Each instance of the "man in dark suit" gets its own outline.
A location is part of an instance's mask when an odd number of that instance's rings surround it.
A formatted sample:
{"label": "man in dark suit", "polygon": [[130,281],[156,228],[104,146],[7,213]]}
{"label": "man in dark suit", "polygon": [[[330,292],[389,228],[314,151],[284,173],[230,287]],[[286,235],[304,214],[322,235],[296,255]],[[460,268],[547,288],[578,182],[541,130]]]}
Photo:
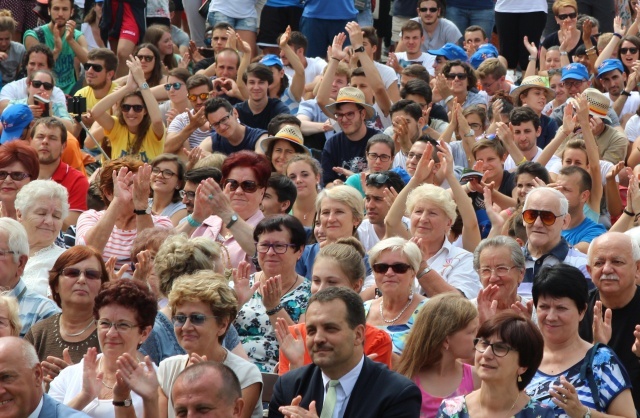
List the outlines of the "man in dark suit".
{"label": "man in dark suit", "polygon": [[15,337],[2,337],[0,341],[0,416],[4,418],[24,418],[31,417],[35,412],[38,418],[88,418],[89,416],[66,406],[56,401],[43,392],[43,372],[36,352],[33,346],[26,341]]}
{"label": "man in dark suit", "polygon": [[305,417],[337,418],[346,417],[368,418],[373,417],[387,418],[392,417],[415,418],[419,417],[421,405],[421,392],[413,382],[364,356],[363,346],[366,320],[362,300],[352,289],[333,287],[318,292],[310,299],[306,313],[307,345],[313,364],[293,370],[279,378],[275,385],[269,409],[269,418],[289,416],[294,414]]}

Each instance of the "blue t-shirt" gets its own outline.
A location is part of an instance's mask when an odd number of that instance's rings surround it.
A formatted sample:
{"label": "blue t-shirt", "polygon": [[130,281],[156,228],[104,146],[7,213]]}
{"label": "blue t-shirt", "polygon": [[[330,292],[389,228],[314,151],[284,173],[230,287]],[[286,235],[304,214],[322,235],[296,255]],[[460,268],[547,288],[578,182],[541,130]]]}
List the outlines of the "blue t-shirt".
{"label": "blue t-shirt", "polygon": [[300,7],[300,8],[304,7],[303,2],[299,0],[267,0],[266,5],[272,7]]}
{"label": "blue t-shirt", "polygon": [[303,17],[312,18],[332,20],[355,20],[358,13],[353,0],[306,0],[304,6]]}
{"label": "blue t-shirt", "polygon": [[229,155],[237,151],[246,150],[254,151],[259,138],[267,132],[265,130],[252,128],[248,126],[245,126],[246,131],[243,140],[239,145],[235,146],[229,143],[228,139],[223,137],[213,130],[211,135],[212,137],[212,152],[220,152]]}
{"label": "blue t-shirt", "polygon": [[591,243],[592,240],[607,232],[604,226],[591,220],[592,219],[586,218],[577,226],[573,228],[564,230],[562,231],[562,235],[570,245],[575,245],[581,242]]}
{"label": "blue t-shirt", "polygon": [[239,118],[242,123],[250,127],[260,129],[266,130],[270,121],[276,116],[280,114],[290,114],[289,108],[279,99],[275,98],[268,98],[268,102],[265,108],[259,114],[254,114],[251,110],[247,101],[242,102],[234,106],[238,112]]}
{"label": "blue t-shirt", "polygon": [[351,141],[343,132],[336,134],[327,140],[323,149],[322,154],[321,162],[323,174],[323,184],[327,184],[337,179],[347,180],[344,176],[339,175],[333,169],[333,167],[343,167],[355,173],[359,173],[367,169],[367,162],[365,157],[365,153],[367,142],[373,135],[380,133],[377,129],[367,128],[366,133],[363,138],[357,141]]}

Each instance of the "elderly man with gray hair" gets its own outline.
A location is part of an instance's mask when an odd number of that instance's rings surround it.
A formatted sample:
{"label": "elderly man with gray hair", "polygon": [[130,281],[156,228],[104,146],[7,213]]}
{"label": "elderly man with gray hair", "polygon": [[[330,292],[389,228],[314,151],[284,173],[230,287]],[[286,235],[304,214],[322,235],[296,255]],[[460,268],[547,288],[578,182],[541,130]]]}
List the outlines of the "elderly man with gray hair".
{"label": "elderly man with gray hair", "polygon": [[635,340],[634,332],[640,321],[640,289],[636,283],[636,278],[640,272],[640,247],[636,241],[626,234],[618,232],[608,232],[595,239],[590,245],[588,252],[588,269],[596,288],[590,291],[587,310],[580,324],[579,334],[584,340],[605,343],[615,352],[628,372],[632,385],[632,394],[637,410],[640,406],[640,365],[639,358],[632,350]]}

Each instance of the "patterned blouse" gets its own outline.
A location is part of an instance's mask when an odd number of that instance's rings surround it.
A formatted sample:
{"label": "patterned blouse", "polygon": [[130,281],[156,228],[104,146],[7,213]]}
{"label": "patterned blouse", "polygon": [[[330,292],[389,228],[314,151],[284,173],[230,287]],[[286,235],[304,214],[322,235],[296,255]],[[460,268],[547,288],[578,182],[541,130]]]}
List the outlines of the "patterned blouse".
{"label": "patterned blouse", "polygon": [[[251,299],[241,308],[234,323],[240,337],[243,347],[254,364],[263,372],[272,373],[279,358],[279,349],[274,330],[262,301],[262,295],[255,291]],[[290,291],[281,298],[280,302],[293,321],[297,323],[300,317],[306,310],[310,294],[311,281],[302,279],[302,283]],[[255,274],[250,276],[250,285],[254,284]]]}
{"label": "patterned blouse", "polygon": [[[466,398],[463,396],[458,396],[443,401],[436,416],[438,418],[470,418],[466,403]],[[531,399],[523,409],[510,417],[515,418],[553,418],[554,414],[552,409]]]}
{"label": "patterned blouse", "polygon": [[[409,334],[418,314],[428,299],[423,299],[417,306],[415,310],[407,322],[403,324],[384,326],[377,326],[377,328],[384,330],[389,334],[392,340],[393,352],[395,354],[401,355]],[[364,302],[365,315],[368,316],[373,300]]]}

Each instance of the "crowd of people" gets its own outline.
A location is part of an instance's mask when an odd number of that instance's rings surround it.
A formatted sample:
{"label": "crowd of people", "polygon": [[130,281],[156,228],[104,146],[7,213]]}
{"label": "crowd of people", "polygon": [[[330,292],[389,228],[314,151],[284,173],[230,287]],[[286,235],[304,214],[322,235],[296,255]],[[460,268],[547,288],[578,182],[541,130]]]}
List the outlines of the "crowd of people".
{"label": "crowd of people", "polygon": [[0,417],[166,418],[171,417],[403,417],[634,418],[640,409],[640,5],[634,0],[331,0],[274,0],[26,1],[0,0],[0,349]]}

